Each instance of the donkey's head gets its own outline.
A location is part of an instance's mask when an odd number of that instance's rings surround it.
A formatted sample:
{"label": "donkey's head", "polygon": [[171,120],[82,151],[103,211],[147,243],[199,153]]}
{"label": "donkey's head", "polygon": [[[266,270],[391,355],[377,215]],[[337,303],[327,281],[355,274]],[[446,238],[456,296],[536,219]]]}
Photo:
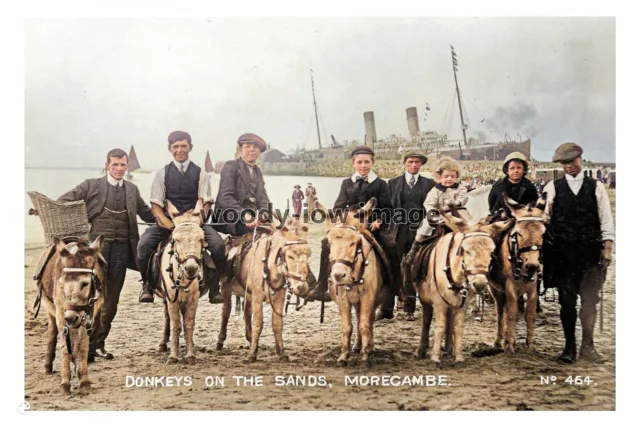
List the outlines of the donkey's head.
{"label": "donkey's head", "polygon": [[488,276],[492,260],[492,255],[496,247],[495,242],[502,234],[506,232],[511,225],[513,221],[501,221],[490,224],[479,223],[472,225],[458,223],[463,235],[457,254],[461,259],[461,267],[466,280],[474,289],[475,293],[483,293],[488,284]]}
{"label": "donkey's head", "polygon": [[202,261],[202,255],[203,247],[205,247],[204,232],[202,228],[203,221],[201,213],[202,208],[202,204],[199,200],[195,208],[186,212],[182,216],[172,203],[167,201],[167,210],[175,226],[171,236],[171,245],[180,268],[186,273],[186,277],[189,281],[195,279],[199,271]]}
{"label": "donkey's head", "polygon": [[57,237],[54,242],[60,262],[59,283],[62,287],[62,291],[64,298],[64,316],[66,324],[70,327],[77,328],[85,321],[91,321],[89,314],[93,311],[92,307],[98,299],[104,280],[104,274],[107,264],[101,254],[103,240],[102,236],[98,236],[92,243],[82,240],[66,244]]}
{"label": "donkey's head", "polygon": [[545,228],[542,218],[546,205],[546,191],[538,200],[526,205],[519,204],[505,195],[505,204],[509,213],[515,220],[515,224],[509,235],[509,246],[512,258],[512,262],[516,262],[516,269],[521,271],[526,282],[532,280],[540,268],[540,256]]}
{"label": "donkey's head", "polygon": [[369,224],[372,215],[374,210],[377,205],[377,199],[374,197],[369,200],[364,206],[351,208],[347,214],[345,224],[358,227]]}
{"label": "donkey's head", "polygon": [[288,217],[284,224],[275,234],[284,240],[283,246],[279,250],[276,256],[276,265],[284,270],[282,273],[291,285],[293,292],[300,297],[306,295],[309,289],[308,279],[309,275],[309,261],[311,254],[311,249],[306,239],[308,231],[308,225],[303,223],[296,219]]}

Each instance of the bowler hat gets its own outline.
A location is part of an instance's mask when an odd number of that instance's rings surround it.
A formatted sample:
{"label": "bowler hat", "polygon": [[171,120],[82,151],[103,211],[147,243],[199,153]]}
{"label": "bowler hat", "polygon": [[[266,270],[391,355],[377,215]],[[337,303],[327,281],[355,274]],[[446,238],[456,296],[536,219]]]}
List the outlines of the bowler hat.
{"label": "bowler hat", "polygon": [[557,148],[553,157],[552,162],[557,162],[570,161],[582,155],[583,150],[578,144],[571,142],[562,144]]}

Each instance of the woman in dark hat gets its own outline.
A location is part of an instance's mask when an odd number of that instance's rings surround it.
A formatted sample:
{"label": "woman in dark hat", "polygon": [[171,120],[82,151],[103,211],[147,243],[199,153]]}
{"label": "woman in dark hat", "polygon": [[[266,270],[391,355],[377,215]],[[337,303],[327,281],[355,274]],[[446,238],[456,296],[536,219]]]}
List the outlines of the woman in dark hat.
{"label": "woman in dark hat", "polygon": [[296,218],[300,218],[302,207],[302,201],[304,198],[304,194],[301,190],[301,186],[299,185],[295,185],[292,197],[294,212],[293,216]]}

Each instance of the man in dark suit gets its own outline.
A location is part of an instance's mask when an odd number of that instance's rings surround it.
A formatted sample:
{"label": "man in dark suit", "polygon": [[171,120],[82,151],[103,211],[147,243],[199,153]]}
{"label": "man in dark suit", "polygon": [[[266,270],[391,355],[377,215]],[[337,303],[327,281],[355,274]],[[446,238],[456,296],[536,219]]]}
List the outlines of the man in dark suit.
{"label": "man in dark suit", "polygon": [[[147,228],[143,234],[138,246],[138,254],[143,284],[139,298],[140,302],[149,303],[154,301],[154,285],[148,282],[147,270],[152,254],[160,243],[171,235],[174,226],[166,210],[166,202],[170,201],[181,214],[193,209],[201,201],[206,218],[212,201],[209,175],[197,165],[189,160],[189,154],[193,147],[191,137],[186,131],[174,131],[168,137],[168,149],[174,160],[156,173],[151,188],[151,208],[157,224]],[[206,246],[216,267],[212,272],[212,277],[205,279],[208,287],[210,303],[223,303],[219,288],[219,280],[226,270],[225,244],[220,235],[210,226],[203,226]]]}
{"label": "man in dark suit", "polygon": [[[404,212],[405,216],[402,223],[392,221],[390,231],[395,237],[398,252],[401,258],[408,252],[415,238],[416,232],[426,214],[424,202],[428,193],[436,185],[434,180],[420,176],[419,172],[422,165],[426,164],[428,159],[425,155],[415,152],[409,152],[404,155],[405,172],[401,175],[388,181],[391,197],[391,204],[395,213]],[[403,297],[404,310],[407,315],[406,320],[415,320],[413,315],[416,305],[415,290],[405,285]],[[375,319],[393,318],[394,300],[388,296],[377,313]]]}
{"label": "man in dark suit", "polygon": [[124,282],[127,268],[138,270],[136,263],[136,252],[139,239],[137,216],[148,222],[155,221],[151,209],[143,200],[136,185],[123,179],[127,166],[128,157],[125,151],[117,148],[108,152],[106,167],[107,173],[105,177],[86,180],[72,190],[61,196],[58,200],[64,202],[83,200],[87,206],[88,219],[91,225],[90,238],[93,239],[101,234],[104,238],[102,254],[108,265],[106,275],[104,303],[97,318],[95,328],[90,340],[89,360],[93,360],[95,356],[112,359],[113,355],[104,349],[105,341],[110,331],[112,322],[116,315],[119,298]]}
{"label": "man in dark suit", "polygon": [[[372,215],[370,229],[378,242],[383,248],[389,260],[389,266],[391,270],[386,272],[390,282],[385,292],[392,294],[391,298],[398,293],[401,285],[400,260],[395,241],[388,228],[392,218],[391,196],[386,182],[378,177],[371,169],[374,163],[374,152],[369,146],[358,146],[351,153],[352,161],[355,171],[353,175],[342,182],[339,194],[333,206],[334,212],[365,205],[374,196],[377,200],[377,204]],[[318,283],[308,295],[306,299],[310,301],[317,300],[330,301],[327,293],[328,287],[328,260],[330,247],[326,238],[322,242],[321,262]]]}
{"label": "man in dark suit", "polygon": [[230,235],[239,236],[249,233],[262,222],[267,222],[270,217],[271,208],[270,201],[266,192],[264,180],[261,170],[256,163],[260,153],[267,149],[267,144],[262,138],[254,134],[248,133],[240,136],[237,142],[240,152],[240,158],[226,162],[221,172],[219,191],[216,199],[214,217],[214,223],[221,224],[216,227],[219,231]]}

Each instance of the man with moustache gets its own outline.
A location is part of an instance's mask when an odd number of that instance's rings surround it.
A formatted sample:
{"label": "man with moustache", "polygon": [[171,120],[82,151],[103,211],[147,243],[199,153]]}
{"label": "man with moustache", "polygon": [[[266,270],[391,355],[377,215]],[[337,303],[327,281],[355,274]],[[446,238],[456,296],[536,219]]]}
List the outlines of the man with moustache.
{"label": "man with moustache", "polygon": [[127,268],[138,270],[136,263],[136,250],[139,238],[136,216],[149,223],[155,220],[150,208],[141,197],[136,185],[123,179],[127,169],[128,157],[126,152],[120,149],[114,149],[108,152],[105,168],[107,175],[101,178],[86,180],[72,190],[59,197],[57,201],[66,202],[82,200],[86,202],[88,218],[91,225],[90,238],[95,239],[99,234],[105,238],[101,253],[108,265],[107,266],[104,295],[104,303],[96,319],[94,330],[90,338],[89,360],[93,361],[96,356],[107,359],[113,359],[112,353],[106,351],[104,346],[116,314],[120,295],[124,282]]}
{"label": "man with moustache", "polygon": [[[166,202],[170,201],[181,214],[194,208],[200,199],[204,208],[205,219],[208,214],[212,202],[210,182],[208,175],[198,166],[189,160],[189,153],[193,147],[191,137],[187,132],[175,131],[168,136],[168,149],[174,160],[156,173],[151,189],[151,208],[157,224],[147,228],[141,237],[138,247],[138,259],[141,270],[143,284],[139,298],[140,302],[148,303],[153,302],[153,284],[148,282],[147,271],[152,254],[159,244],[170,236],[174,226],[166,211]],[[217,232],[210,226],[205,225],[203,229],[207,248],[216,266],[213,277],[206,281],[209,288],[209,303],[223,303],[219,288],[219,280],[225,269],[225,248],[224,241]]]}
{"label": "man with moustache", "polygon": [[[426,214],[424,202],[428,193],[436,185],[434,180],[420,176],[420,168],[429,161],[426,156],[417,152],[408,152],[403,157],[405,172],[401,175],[388,181],[388,185],[391,196],[391,204],[395,213],[403,210],[406,220],[402,223],[391,222],[390,232],[394,235],[398,252],[401,259],[409,251],[415,238],[416,232]],[[414,314],[416,305],[415,291],[410,283],[404,283],[403,296],[403,309],[406,314],[406,320],[411,321],[415,320]],[[394,300],[393,295],[388,295],[376,315],[376,320],[387,318],[393,318]]]}
{"label": "man with moustache", "polygon": [[612,259],[614,235],[614,226],[608,194],[602,183],[590,177],[585,177],[582,171],[582,157],[583,149],[575,143],[564,143],[557,148],[552,161],[561,163],[565,174],[563,178],[554,180],[548,183],[543,190],[547,195],[545,218],[548,222],[543,247],[545,263],[543,272],[545,288],[557,287],[561,306],[560,314],[565,340],[565,347],[558,360],[564,363],[573,363],[576,359],[576,343],[575,330],[577,319],[576,303],[580,295],[580,318],[582,330],[582,340],[579,355],[581,359],[597,363],[603,361],[594,346],[593,335],[597,314],[596,305],[599,300],[599,293],[605,281],[607,269]]}
{"label": "man with moustache", "polygon": [[[215,205],[215,223],[225,223],[217,228],[222,232],[235,236],[240,236],[251,232],[262,222],[268,222],[270,215],[270,201],[266,192],[263,175],[257,163],[259,155],[267,149],[267,144],[260,136],[250,133],[245,133],[238,138],[237,143],[240,153],[240,157],[226,162],[223,167],[220,176],[220,186]],[[247,213],[252,211],[252,215]],[[245,218],[240,217],[245,214]]]}
{"label": "man with moustache", "polygon": [[[385,295],[385,298],[392,298],[399,292],[401,284],[400,259],[395,241],[389,232],[388,227],[391,220],[391,196],[386,182],[378,177],[371,169],[375,161],[373,150],[369,146],[362,145],[355,147],[351,154],[352,164],[355,170],[353,175],[343,180],[339,194],[333,206],[334,212],[364,205],[374,196],[377,200],[377,205],[373,213],[370,229],[374,237],[383,248],[389,260],[389,268],[392,270],[385,273],[389,280],[385,289],[385,293],[391,293],[390,297]],[[326,238],[324,238],[321,245],[322,249],[319,275],[317,285],[313,287],[305,299],[309,301],[331,301],[328,292],[328,267],[330,247]]]}

